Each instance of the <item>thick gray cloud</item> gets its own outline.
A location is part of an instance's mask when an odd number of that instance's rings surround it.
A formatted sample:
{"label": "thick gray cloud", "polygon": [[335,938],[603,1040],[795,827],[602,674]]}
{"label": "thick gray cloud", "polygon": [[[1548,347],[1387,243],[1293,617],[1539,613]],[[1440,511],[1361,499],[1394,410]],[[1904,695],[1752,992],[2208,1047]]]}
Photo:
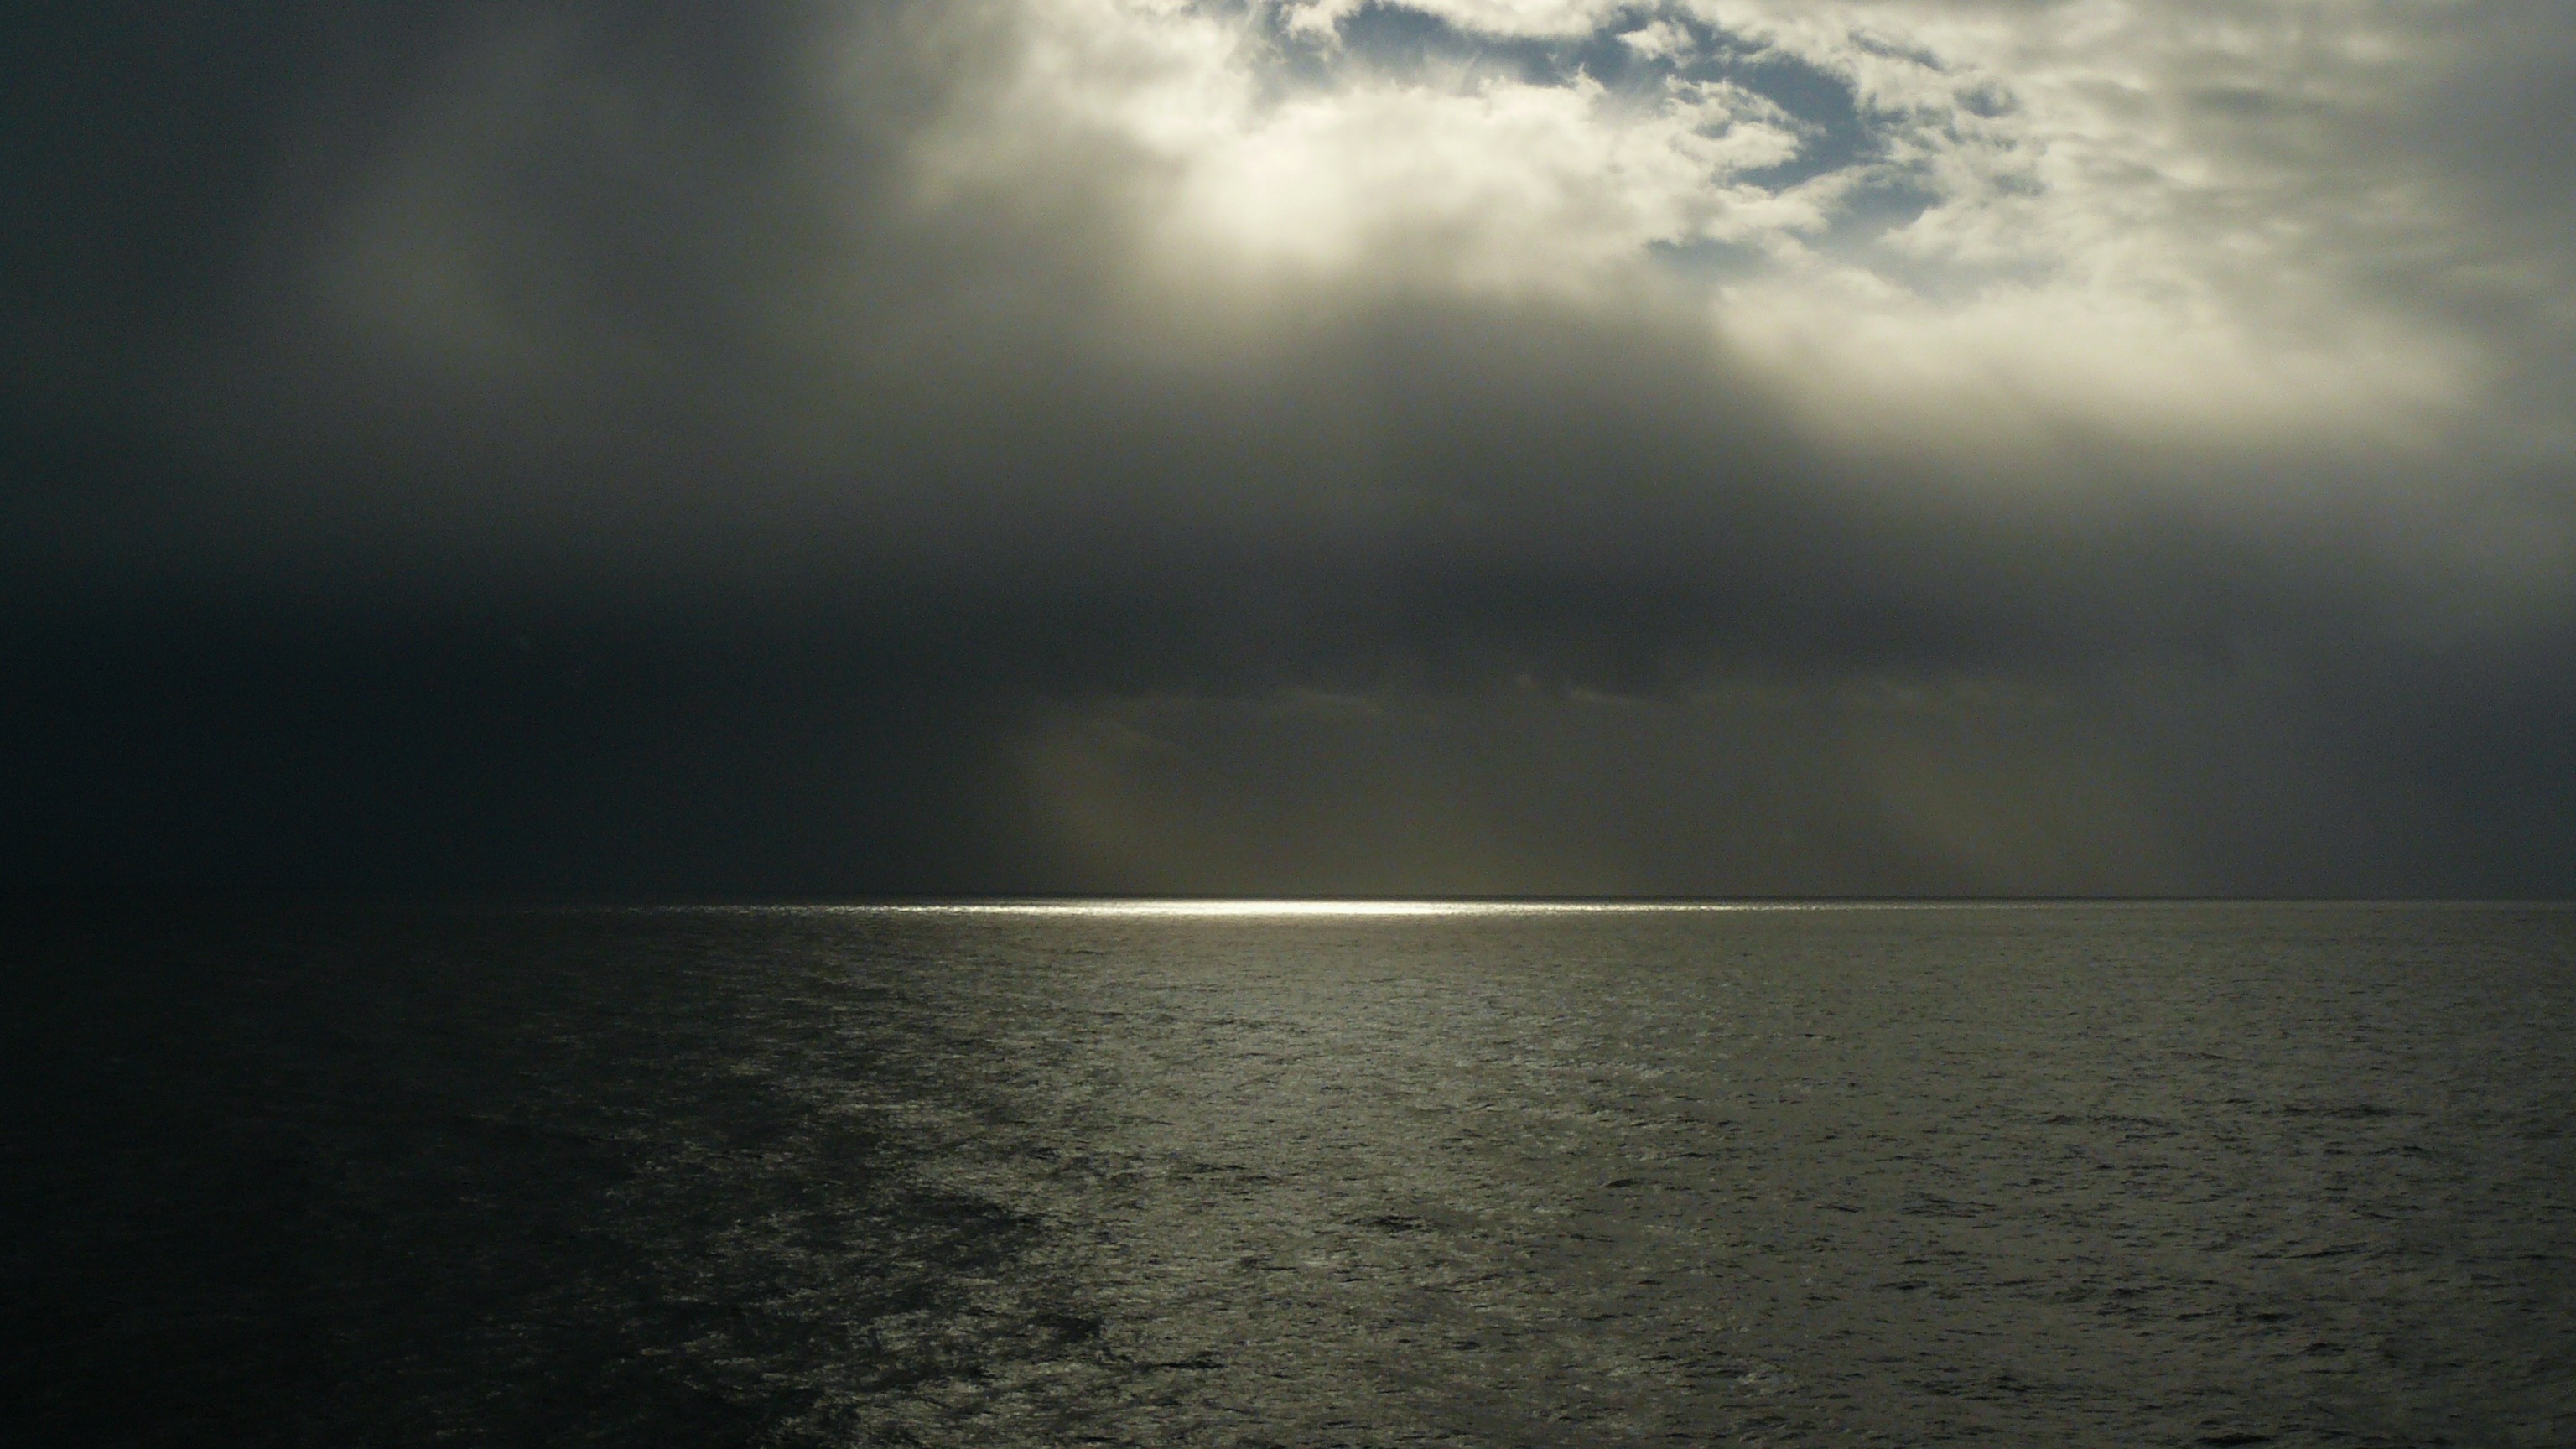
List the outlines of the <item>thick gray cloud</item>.
{"label": "thick gray cloud", "polygon": [[1414,7],[1013,0],[943,5],[813,3],[729,7],[417,5],[370,13],[117,6],[21,19],[10,275],[6,607],[15,620],[11,868],[25,878],[665,890],[2566,891],[2576,565],[2564,100],[2576,36],[2526,7],[1885,3],[1614,6],[1443,0]]}

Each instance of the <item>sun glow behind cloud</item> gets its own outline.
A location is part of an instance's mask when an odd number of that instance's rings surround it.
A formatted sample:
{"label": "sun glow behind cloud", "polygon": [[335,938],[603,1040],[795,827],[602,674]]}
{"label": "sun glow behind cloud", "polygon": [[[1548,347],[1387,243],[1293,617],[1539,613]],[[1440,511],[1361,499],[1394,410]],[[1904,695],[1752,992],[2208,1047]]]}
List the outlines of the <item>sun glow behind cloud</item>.
{"label": "sun glow behind cloud", "polygon": [[2446,0],[1396,0],[794,0],[749,7],[431,1],[346,25],[224,10],[144,74],[80,44],[13,57],[33,77],[20,387],[0,401],[9,629],[40,735],[11,756],[36,810],[1,835],[38,861],[77,838],[112,875],[158,829],[210,861],[454,860],[471,879],[650,880],[767,895],[973,891],[1333,897],[2366,888],[2560,879],[2576,575],[2575,11]]}
{"label": "sun glow behind cloud", "polygon": [[2387,108],[2401,87],[2388,58],[2406,49],[2376,18],[2312,6],[2200,5],[2181,13],[2111,0],[2022,10],[1969,3],[1596,5],[1427,0],[1413,6],[1177,4],[1175,0],[1024,0],[1017,62],[997,100],[951,117],[917,152],[926,197],[1026,186],[1076,145],[1124,151],[1136,164],[1135,296],[1198,317],[1329,287],[1403,287],[1475,297],[1617,298],[1704,313],[1711,338],[1772,381],[1829,442],[2017,464],[2064,427],[2135,438],[2408,445],[2452,418],[2487,364],[2466,336],[2363,288],[2441,237],[2433,198],[2392,178],[2362,215],[2320,204],[2313,169],[2369,167],[2368,156],[2282,154],[2289,126],[2248,130],[2243,114]]}

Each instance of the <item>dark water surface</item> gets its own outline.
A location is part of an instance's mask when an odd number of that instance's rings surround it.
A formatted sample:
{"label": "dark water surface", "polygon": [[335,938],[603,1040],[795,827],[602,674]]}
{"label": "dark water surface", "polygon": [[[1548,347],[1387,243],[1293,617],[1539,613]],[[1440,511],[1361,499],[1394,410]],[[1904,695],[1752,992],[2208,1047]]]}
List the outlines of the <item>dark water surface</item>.
{"label": "dark water surface", "polygon": [[1299,918],[863,910],[86,912],[21,917],[6,933],[0,1442],[77,1444],[2212,1445],[2576,1445],[2576,913],[2543,908],[2240,906],[1709,909]]}

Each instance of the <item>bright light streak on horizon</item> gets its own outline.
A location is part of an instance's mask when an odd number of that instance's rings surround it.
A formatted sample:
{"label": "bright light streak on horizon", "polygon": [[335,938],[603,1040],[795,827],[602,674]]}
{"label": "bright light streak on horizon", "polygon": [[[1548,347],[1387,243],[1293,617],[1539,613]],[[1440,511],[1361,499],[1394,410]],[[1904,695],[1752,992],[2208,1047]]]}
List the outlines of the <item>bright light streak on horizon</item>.
{"label": "bright light streak on horizon", "polygon": [[1259,918],[1278,917],[1422,917],[1688,911],[1744,911],[1800,908],[1794,904],[1743,902],[1602,902],[1251,899],[1152,899],[922,903],[829,907],[823,909],[950,914]]}
{"label": "bright light streak on horizon", "polygon": [[1398,918],[1621,914],[1809,913],[1865,911],[2272,910],[2317,910],[2576,911],[2576,900],[2498,898],[2466,900],[2410,898],[2366,899],[2273,897],[2113,897],[2093,898],[1922,898],[1781,900],[1500,901],[1494,900],[1105,899],[701,904],[531,907],[534,912],[747,915],[902,915],[1192,919]]}
{"label": "bright light streak on horizon", "polygon": [[994,914],[1186,917],[1367,917],[1460,915],[1529,908],[1489,903],[1424,901],[1344,900],[1254,900],[1214,899],[970,903],[901,905],[890,910]]}

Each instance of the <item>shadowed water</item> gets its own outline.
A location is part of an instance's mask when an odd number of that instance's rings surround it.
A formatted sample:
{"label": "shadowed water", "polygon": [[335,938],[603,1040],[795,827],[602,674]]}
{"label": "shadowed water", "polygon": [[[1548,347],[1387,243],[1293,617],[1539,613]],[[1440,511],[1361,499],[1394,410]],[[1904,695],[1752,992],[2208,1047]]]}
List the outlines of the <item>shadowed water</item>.
{"label": "shadowed water", "polygon": [[1376,915],[950,910],[92,912],[23,920],[9,932],[4,1288],[14,1349],[0,1373],[0,1434],[13,1442],[1362,1445],[1963,1444],[2561,1445],[2576,1441],[2576,913],[2549,909],[2227,905],[1521,911]]}

